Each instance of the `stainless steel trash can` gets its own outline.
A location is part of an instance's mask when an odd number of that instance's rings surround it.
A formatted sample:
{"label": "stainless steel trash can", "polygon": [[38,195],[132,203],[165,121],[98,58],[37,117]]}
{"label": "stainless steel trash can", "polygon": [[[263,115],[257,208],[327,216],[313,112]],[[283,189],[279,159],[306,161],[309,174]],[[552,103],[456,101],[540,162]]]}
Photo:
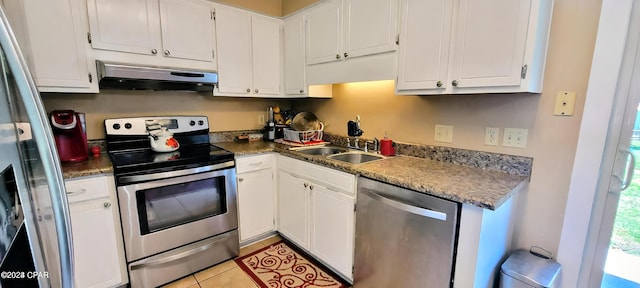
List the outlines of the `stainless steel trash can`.
{"label": "stainless steel trash can", "polygon": [[561,269],[561,265],[550,257],[546,257],[537,253],[533,253],[529,250],[520,249],[515,252],[501,265],[500,288],[548,288],[555,287]]}

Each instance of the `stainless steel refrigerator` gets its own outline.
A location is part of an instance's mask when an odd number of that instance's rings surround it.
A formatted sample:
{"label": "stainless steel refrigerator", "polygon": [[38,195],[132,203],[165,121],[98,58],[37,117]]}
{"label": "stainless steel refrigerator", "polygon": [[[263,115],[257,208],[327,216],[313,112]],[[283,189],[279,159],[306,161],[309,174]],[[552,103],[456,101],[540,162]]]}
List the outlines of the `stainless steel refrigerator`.
{"label": "stainless steel refrigerator", "polygon": [[69,208],[60,165],[50,126],[39,94],[4,13],[0,6],[0,203],[0,287],[73,287],[73,263],[72,236],[70,228]]}

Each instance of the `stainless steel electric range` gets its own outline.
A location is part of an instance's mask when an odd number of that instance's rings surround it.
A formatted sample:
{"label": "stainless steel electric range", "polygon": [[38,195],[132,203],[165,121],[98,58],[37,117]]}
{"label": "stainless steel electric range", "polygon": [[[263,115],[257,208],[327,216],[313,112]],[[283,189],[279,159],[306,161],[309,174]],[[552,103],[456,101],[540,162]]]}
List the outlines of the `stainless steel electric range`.
{"label": "stainless steel electric range", "polygon": [[[155,287],[234,257],[239,254],[239,246],[236,198],[235,164],[233,153],[211,145],[209,141],[209,124],[206,116],[170,116],[166,117],[145,117],[105,119],[107,149],[113,164],[127,261],[131,287]],[[152,151],[145,121],[153,120],[169,130],[180,145],[177,151],[160,153]]]}

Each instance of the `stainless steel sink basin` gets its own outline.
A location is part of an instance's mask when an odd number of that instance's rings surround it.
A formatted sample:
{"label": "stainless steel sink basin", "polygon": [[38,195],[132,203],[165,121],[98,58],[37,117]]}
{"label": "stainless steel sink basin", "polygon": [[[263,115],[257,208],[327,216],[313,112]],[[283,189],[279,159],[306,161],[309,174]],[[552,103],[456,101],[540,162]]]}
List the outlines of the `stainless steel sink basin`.
{"label": "stainless steel sink basin", "polygon": [[347,148],[334,146],[315,146],[313,147],[308,147],[290,148],[290,150],[293,150],[304,154],[311,155],[320,155],[324,156],[342,153],[349,151]]}
{"label": "stainless steel sink basin", "polygon": [[383,159],[386,157],[380,155],[362,152],[352,151],[353,152],[348,152],[336,154],[328,156],[329,159],[332,159],[345,162],[352,164],[360,164]]}

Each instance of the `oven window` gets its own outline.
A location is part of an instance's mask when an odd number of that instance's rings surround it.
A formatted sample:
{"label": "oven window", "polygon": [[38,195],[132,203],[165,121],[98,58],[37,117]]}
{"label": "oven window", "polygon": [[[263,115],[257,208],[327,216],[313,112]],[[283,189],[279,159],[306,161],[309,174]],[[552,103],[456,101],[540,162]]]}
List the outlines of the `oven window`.
{"label": "oven window", "polygon": [[196,181],[136,191],[137,201],[141,232],[143,235],[216,215],[223,214],[227,212],[224,181],[224,177],[220,176]]}

